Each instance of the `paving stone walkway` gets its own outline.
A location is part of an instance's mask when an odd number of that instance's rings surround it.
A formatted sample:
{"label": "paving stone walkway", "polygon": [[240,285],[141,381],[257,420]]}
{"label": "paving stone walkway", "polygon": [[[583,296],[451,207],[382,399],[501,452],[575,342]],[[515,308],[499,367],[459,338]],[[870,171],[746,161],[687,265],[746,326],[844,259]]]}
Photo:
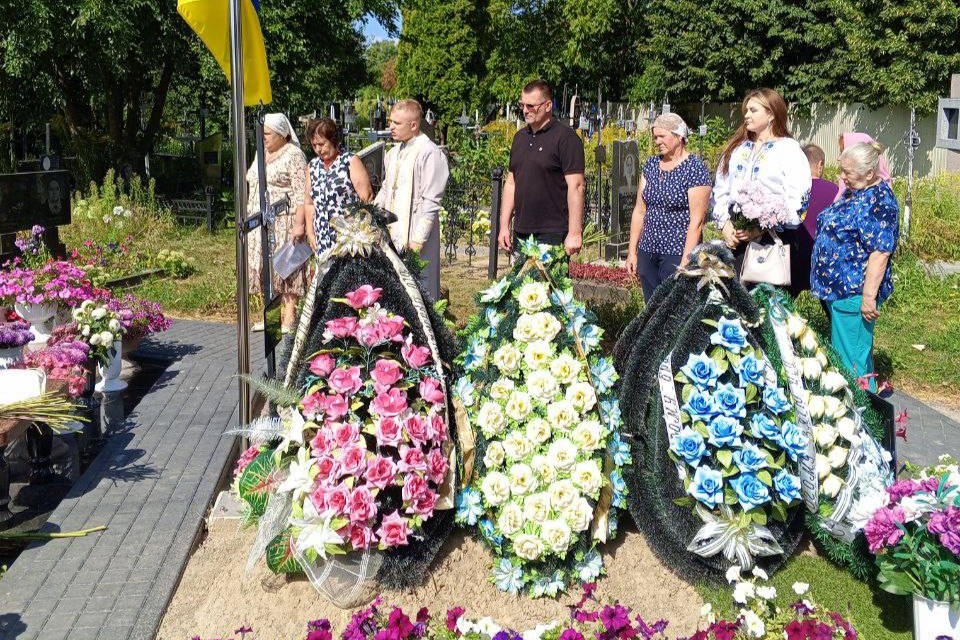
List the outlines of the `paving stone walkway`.
{"label": "paving stone walkway", "polygon": [[[54,512],[46,526],[47,531],[67,531],[102,525],[110,527],[105,533],[33,544],[18,558],[0,584],[0,640],[152,640],[202,529],[203,521],[226,474],[235,440],[221,434],[238,422],[235,326],[226,324],[180,321],[168,332],[144,343],[138,355],[172,362],[119,429],[108,438],[107,445]],[[898,391],[891,399],[897,411],[908,410],[908,441],[898,440],[898,458],[921,464],[932,463],[943,453],[960,454],[960,421]],[[252,334],[253,371],[262,367],[262,334]]]}
{"label": "paving stone walkway", "polygon": [[[20,556],[0,583],[0,640],[94,640],[151,640],[202,528],[203,519],[228,468],[236,438],[222,437],[222,432],[238,423],[235,325],[178,320],[169,331],[143,343],[137,355],[172,363],[118,429],[109,435],[106,446],[50,517],[44,531],[72,531],[105,524],[107,531],[80,538],[60,539],[30,545]],[[262,367],[262,334],[252,334],[251,354],[253,371]]]}

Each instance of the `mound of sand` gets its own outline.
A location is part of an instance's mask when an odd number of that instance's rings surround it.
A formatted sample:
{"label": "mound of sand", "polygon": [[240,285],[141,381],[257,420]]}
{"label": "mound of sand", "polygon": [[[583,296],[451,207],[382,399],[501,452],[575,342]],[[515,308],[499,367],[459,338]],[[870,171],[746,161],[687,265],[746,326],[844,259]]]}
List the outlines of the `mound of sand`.
{"label": "mound of sand", "polygon": [[[213,638],[230,633],[242,625],[253,627],[257,640],[296,640],[305,636],[306,621],[328,617],[334,627],[336,639],[349,619],[351,611],[340,610],[328,602],[303,578],[290,579],[272,574],[262,562],[250,573],[245,572],[246,555],[254,536],[254,530],[239,530],[235,521],[217,520],[210,523],[207,538],[192,557],[163,620],[157,638],[161,640],[187,640],[192,637]],[[426,583],[409,591],[383,591],[384,604],[400,606],[412,616],[420,606],[427,606],[434,615],[442,615],[453,606],[465,606],[469,618],[490,616],[503,625],[522,630],[533,628],[536,624],[569,617],[568,605],[578,602],[579,592],[556,599],[533,599],[501,593],[487,579],[491,562],[489,550],[460,530],[452,535],[439,554]],[[652,552],[641,534],[629,529],[615,543],[605,546],[604,563],[609,574],[599,581],[596,597],[602,602],[617,599],[648,621],[664,618],[671,621],[670,630],[674,635],[693,631],[702,601],[694,589],[671,573]]]}

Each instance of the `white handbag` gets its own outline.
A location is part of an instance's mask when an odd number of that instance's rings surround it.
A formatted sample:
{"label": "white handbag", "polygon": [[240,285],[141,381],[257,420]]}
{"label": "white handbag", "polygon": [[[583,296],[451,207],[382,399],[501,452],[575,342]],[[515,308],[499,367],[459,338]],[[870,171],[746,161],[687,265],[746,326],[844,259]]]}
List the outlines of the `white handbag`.
{"label": "white handbag", "polygon": [[773,237],[774,245],[764,245],[757,241],[752,241],[748,244],[741,268],[740,278],[743,283],[765,283],[777,286],[791,286],[790,246],[784,244],[776,232],[772,229],[766,231]]}

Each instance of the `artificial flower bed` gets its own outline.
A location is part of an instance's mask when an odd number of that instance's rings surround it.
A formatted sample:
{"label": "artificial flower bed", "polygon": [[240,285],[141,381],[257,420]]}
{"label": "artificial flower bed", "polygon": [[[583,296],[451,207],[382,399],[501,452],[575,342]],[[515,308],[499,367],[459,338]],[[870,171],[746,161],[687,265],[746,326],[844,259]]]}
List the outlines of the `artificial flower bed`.
{"label": "artificial flower bed", "polygon": [[625,506],[625,487],[618,467],[630,461],[625,446],[619,438],[620,416],[613,390],[617,377],[610,362],[598,354],[602,331],[573,296],[563,250],[527,242],[520,248],[526,260],[477,297],[484,312],[470,322],[463,335],[467,347],[460,360],[464,372],[454,389],[477,439],[472,481],[458,496],[457,521],[477,528],[496,555],[491,581],[503,591],[555,596],[573,582],[591,582],[603,572],[597,545],[616,534],[616,509]]}

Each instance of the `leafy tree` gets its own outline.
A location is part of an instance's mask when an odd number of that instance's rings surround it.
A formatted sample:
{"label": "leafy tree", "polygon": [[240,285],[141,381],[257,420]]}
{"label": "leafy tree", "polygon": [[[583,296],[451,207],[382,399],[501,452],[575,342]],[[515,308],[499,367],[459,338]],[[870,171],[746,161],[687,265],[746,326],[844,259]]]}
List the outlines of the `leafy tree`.
{"label": "leafy tree", "polygon": [[397,42],[390,40],[380,40],[370,43],[367,47],[364,54],[369,83],[379,87],[387,93],[391,92],[396,84],[396,72],[395,68],[397,55]]}

